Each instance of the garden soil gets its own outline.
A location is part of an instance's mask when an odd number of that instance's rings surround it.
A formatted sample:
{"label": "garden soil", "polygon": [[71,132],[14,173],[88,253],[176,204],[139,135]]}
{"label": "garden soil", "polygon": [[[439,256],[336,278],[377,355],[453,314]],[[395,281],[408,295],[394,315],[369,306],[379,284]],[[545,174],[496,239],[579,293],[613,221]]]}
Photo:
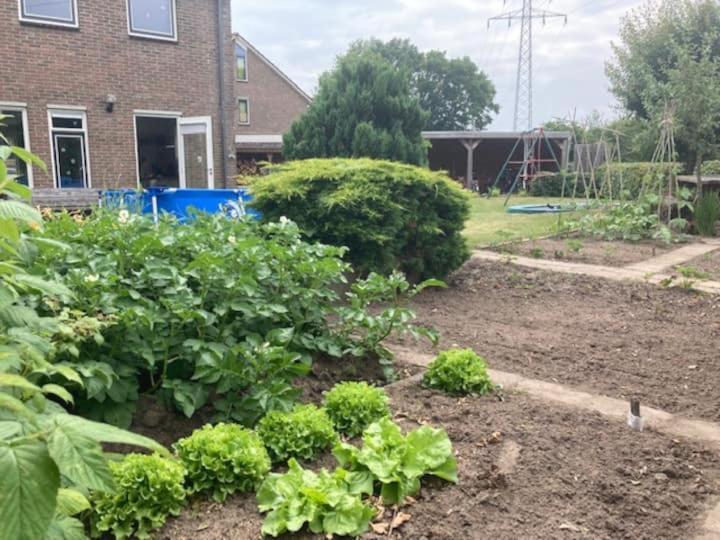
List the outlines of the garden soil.
{"label": "garden soil", "polygon": [[[448,289],[426,291],[412,302],[420,323],[437,328],[441,335],[440,348],[469,347],[482,354],[493,368],[621,399],[639,398],[643,404],[690,417],[720,422],[720,296],[633,282],[618,282],[576,275],[558,274],[519,267],[512,264],[472,260],[450,278]],[[425,352],[433,352],[420,344],[404,343]]]}
{"label": "garden soil", "polygon": [[[451,485],[436,479],[425,479],[420,494],[409,504],[401,508],[388,508],[377,520],[376,527],[386,534],[368,533],[362,538],[376,540],[387,538],[414,540],[499,538],[504,539],[663,539],[692,538],[702,525],[702,516],[718,492],[719,459],[710,451],[682,440],[673,440],[653,432],[635,433],[620,423],[569,408],[543,403],[521,393],[458,399],[423,389],[416,383],[389,388],[395,419],[408,430],[427,423],[445,428],[453,442],[459,464],[459,485]],[[235,496],[223,505],[198,501],[178,518],[170,520],[156,538],[179,540],[240,540],[260,538],[261,519],[252,495]],[[286,538],[321,538],[297,534]],[[387,532],[395,517],[396,526],[388,536]],[[332,460],[326,458],[323,465],[332,466]]]}
{"label": "garden soil", "polygon": [[573,239],[549,238],[517,243],[504,244],[490,249],[498,252],[543,259],[617,267],[622,267],[647,260],[668,252],[677,247],[657,243],[645,242],[637,243],[615,242],[587,239]]}
{"label": "garden soil", "polygon": [[720,281],[720,250],[718,250],[699,257],[680,266],[687,268],[691,268],[707,275],[707,279],[715,281]]}

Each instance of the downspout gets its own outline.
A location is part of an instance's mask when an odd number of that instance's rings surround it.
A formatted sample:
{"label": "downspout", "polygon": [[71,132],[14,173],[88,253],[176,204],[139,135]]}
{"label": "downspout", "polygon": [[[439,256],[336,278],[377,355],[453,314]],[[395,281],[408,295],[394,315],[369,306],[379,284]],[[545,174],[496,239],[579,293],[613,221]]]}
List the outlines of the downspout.
{"label": "downspout", "polygon": [[225,104],[225,90],[224,86],[225,72],[224,60],[225,56],[223,4],[226,0],[217,0],[217,20],[218,74],[219,96],[219,110],[220,134],[221,156],[221,164],[222,184],[223,188],[227,188],[227,133],[224,108]]}

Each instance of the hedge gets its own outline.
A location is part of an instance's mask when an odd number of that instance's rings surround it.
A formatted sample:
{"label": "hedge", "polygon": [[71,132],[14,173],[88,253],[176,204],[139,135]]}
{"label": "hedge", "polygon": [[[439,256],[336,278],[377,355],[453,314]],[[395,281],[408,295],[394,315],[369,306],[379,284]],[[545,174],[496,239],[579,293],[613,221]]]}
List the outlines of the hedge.
{"label": "hedge", "polygon": [[462,232],[469,213],[469,196],[445,174],[405,164],[368,159],[312,159],[282,164],[274,167],[270,175],[255,180],[252,185],[253,206],[261,212],[267,221],[275,221],[284,216],[296,222],[311,240],[349,248],[348,258],[360,273],[376,272],[385,274],[395,269],[403,271],[413,280],[428,278],[441,278],[462,265],[470,257]]}

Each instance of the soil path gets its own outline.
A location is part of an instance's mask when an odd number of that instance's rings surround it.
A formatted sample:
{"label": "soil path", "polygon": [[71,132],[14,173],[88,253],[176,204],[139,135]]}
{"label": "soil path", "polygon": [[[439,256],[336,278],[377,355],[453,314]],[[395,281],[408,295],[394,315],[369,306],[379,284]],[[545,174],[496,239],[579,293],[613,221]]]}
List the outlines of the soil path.
{"label": "soil path", "polygon": [[[651,259],[625,267],[613,267],[582,263],[541,259],[503,254],[485,250],[474,250],[472,259],[489,261],[506,262],[529,268],[537,269],[560,273],[589,276],[617,281],[627,281],[646,282],[658,285],[677,287],[683,286],[683,281],[674,280],[673,275],[662,271],[720,249],[720,242],[716,240],[708,240],[703,243],[689,245]],[[714,281],[706,281],[698,282],[692,281],[692,289],[711,294],[720,294],[720,282]]]}

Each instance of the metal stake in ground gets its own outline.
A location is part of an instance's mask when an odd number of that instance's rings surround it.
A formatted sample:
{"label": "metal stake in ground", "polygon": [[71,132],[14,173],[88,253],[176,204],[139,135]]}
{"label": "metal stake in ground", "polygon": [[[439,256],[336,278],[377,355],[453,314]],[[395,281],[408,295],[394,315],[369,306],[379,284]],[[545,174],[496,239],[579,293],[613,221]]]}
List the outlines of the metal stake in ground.
{"label": "metal stake in ground", "polygon": [[630,410],[628,414],[628,424],[633,430],[641,432],[644,430],[644,420],[641,415],[640,404],[639,399],[633,398],[630,402]]}

